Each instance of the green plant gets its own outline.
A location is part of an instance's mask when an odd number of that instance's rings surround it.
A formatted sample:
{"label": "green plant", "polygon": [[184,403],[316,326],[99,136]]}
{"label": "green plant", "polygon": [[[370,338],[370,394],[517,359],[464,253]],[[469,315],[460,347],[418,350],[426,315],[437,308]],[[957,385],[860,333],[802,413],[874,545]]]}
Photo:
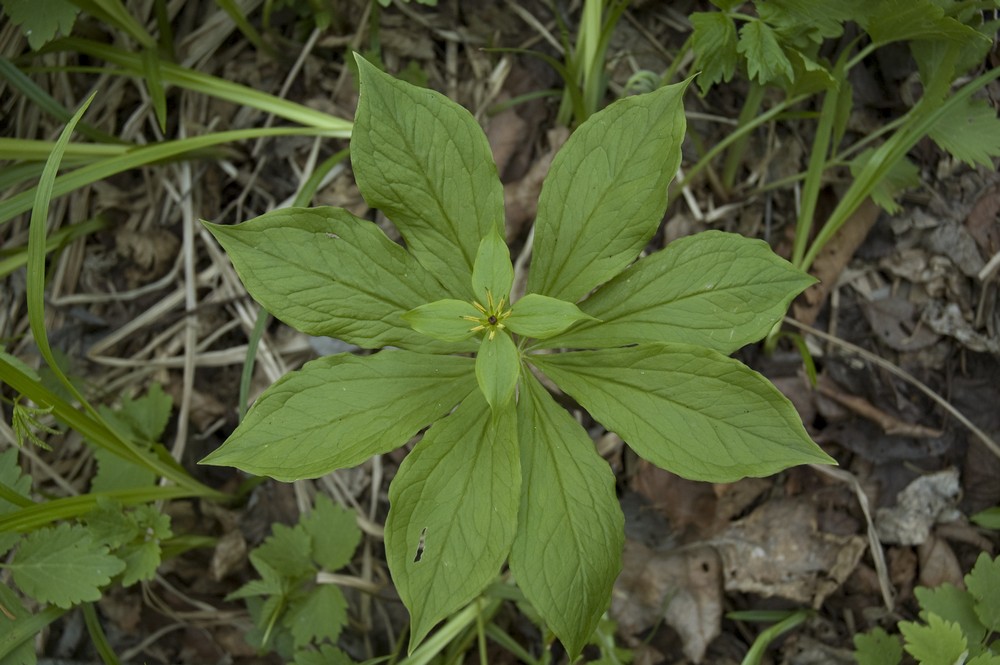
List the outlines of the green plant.
{"label": "green plant", "polygon": [[897,624],[904,641],[880,628],[854,637],[855,653],[859,665],[898,665],[902,660],[904,650],[922,665],[1000,665],[1000,642],[997,638],[1000,633],[1000,558],[992,559],[983,552],[970,573],[965,576],[965,590],[946,583],[936,588],[917,587],[914,593],[920,605],[919,621],[904,621]]}
{"label": "green plant", "polygon": [[579,653],[602,616],[620,565],[623,521],[609,467],[598,456],[586,431],[554,399],[542,381],[550,380],[649,461],[689,478],[718,481],[771,474],[794,464],[834,462],[808,438],[791,404],[763,377],[725,355],[765,335],[794,296],[814,281],[776,256],[764,243],[717,231],[683,239],[647,258],[635,260],[657,229],[666,205],[666,188],[678,164],[684,131],[683,84],[618,101],[580,126],[554,160],[540,197],[527,295],[518,298],[503,229],[502,188],[483,133],[470,114],[442,96],[393,79],[358,57],[362,88],[350,152],[358,185],[369,204],[384,211],[402,233],[407,249],[391,242],[377,226],[336,208],[277,210],[234,227],[209,225],[253,297],[283,321],[309,334],[334,336],[379,353],[322,357],[285,376],[263,394],[225,444],[203,461],[287,480],[314,477],[394,449],[430,426],[401,466],[390,487],[386,540],[387,559],[400,596],[411,612],[411,649],[441,620],[474,598],[495,578],[506,559],[524,594],[572,655]]}
{"label": "green plant", "polygon": [[361,538],[353,513],[333,504],[325,495],[318,495],[313,511],[292,528],[278,523],[272,526],[273,534],[249,554],[250,562],[260,576],[229,595],[227,599],[246,599],[256,630],[246,635],[247,642],[261,650],[273,650],[299,664],[321,653],[328,662],[350,662],[347,656],[335,649],[338,636],[347,622],[347,603],[341,590],[333,584],[316,584],[317,574],[322,570],[332,572],[348,565]]}

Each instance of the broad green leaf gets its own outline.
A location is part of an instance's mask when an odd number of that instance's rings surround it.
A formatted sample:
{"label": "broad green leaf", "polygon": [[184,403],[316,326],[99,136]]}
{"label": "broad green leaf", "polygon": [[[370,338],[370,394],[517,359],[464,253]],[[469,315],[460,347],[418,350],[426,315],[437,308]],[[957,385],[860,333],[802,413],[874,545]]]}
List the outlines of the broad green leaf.
{"label": "broad green leaf", "polygon": [[476,360],[475,373],[480,390],[495,413],[506,405],[513,397],[520,370],[520,356],[515,344],[509,334],[500,330],[491,340],[489,334],[484,334]]}
{"label": "broad green leaf", "polygon": [[[387,452],[404,444],[428,424],[450,412],[453,407],[475,389],[474,361],[468,358],[419,354],[406,351],[383,351],[371,356],[334,355],[318,359],[287,375],[266,390],[249,411],[245,419],[221,447],[204,459],[201,463],[235,466],[248,472],[288,481],[323,475],[334,469],[356,466],[373,455]],[[373,414],[391,414],[391,417],[373,417]]]}
{"label": "broad green leaf", "polygon": [[971,572],[965,576],[966,586],[976,601],[974,606],[975,612],[986,628],[994,632],[1000,632],[1000,557],[992,560],[987,553],[981,553],[978,558]]}
{"label": "broad green leaf", "polygon": [[946,621],[934,614],[930,614],[926,625],[905,621],[899,622],[898,626],[905,639],[905,650],[923,665],[953,665],[963,660],[968,651],[967,641],[957,623]]}
{"label": "broad green leaf", "polygon": [[969,98],[957,105],[953,112],[945,115],[930,128],[929,135],[940,147],[956,158],[974,168],[978,164],[990,169],[994,167],[993,159],[1000,156],[1000,121],[994,108],[985,100]]}
{"label": "broad green leaf", "polygon": [[806,94],[811,95],[825,90],[829,90],[837,87],[839,83],[832,72],[814,60],[797,51],[792,50],[787,54],[793,69],[793,76],[787,87],[789,96],[796,96]]}
{"label": "broad green leaf", "polygon": [[794,76],[793,67],[777,40],[773,30],[760,20],[750,20],[740,29],[737,51],[746,58],[749,78],[755,79],[762,85],[774,82],[791,81]]}
{"label": "broad green leaf", "polygon": [[873,9],[859,21],[871,38],[874,44],[879,46],[896,41],[930,40],[935,41],[947,40],[960,43],[984,38],[977,31],[944,14],[944,9],[933,0],[884,0],[872,4]]}
{"label": "broad green leaf", "polygon": [[472,276],[472,285],[474,294],[480,304],[489,308],[493,305],[499,307],[501,300],[508,302],[514,275],[508,247],[500,235],[494,232],[489,234],[481,241],[476,258]]}
{"label": "broad green leaf", "polygon": [[122,576],[121,581],[122,586],[128,587],[140,581],[152,580],[161,561],[161,550],[160,543],[154,540],[131,544],[124,546],[115,554],[126,563]]}
{"label": "broad green leaf", "polygon": [[312,558],[326,571],[333,572],[347,565],[351,560],[361,538],[361,534],[354,512],[333,503],[326,495],[321,494],[316,497],[315,509],[300,521],[301,526],[312,538]]}
{"label": "broad green leaf", "polygon": [[[100,493],[154,486],[157,474],[145,467],[141,467],[105,449],[95,449],[93,454],[97,465],[97,472],[91,480],[90,489],[91,493]],[[98,407],[102,412],[104,408]]]}
{"label": "broad green leaf", "polygon": [[268,536],[261,545],[254,550],[254,562],[262,561],[286,578],[297,579],[311,577],[315,572],[311,557],[311,539],[309,533],[299,525],[292,527],[276,522],[272,527],[272,535]]}
{"label": "broad green leaf", "polygon": [[286,593],[287,579],[264,560],[258,557],[255,550],[248,556],[252,564],[262,579],[252,580],[235,591],[225,596],[226,601],[262,596],[281,596]]}
{"label": "broad green leaf", "polygon": [[85,528],[64,523],[54,527],[41,529],[24,536],[13,560],[5,566],[12,572],[15,582],[23,592],[42,603],[51,603],[64,609],[85,601],[98,601],[101,597],[100,588],[110,583],[111,579],[125,568],[124,562],[108,553],[107,547],[94,544]]}
{"label": "broad green leaf", "polygon": [[[18,451],[14,448],[10,448],[0,453],[0,482],[16,494],[30,501],[28,494],[31,488],[31,477],[27,475],[22,475],[18,462]],[[20,506],[15,505],[0,497],[0,515],[18,510]]]}
{"label": "broad green leaf", "polygon": [[581,309],[596,320],[583,321],[567,332],[535,346],[550,348],[606,348],[646,342],[679,342],[704,346],[726,354],[764,337],[783,316],[792,300],[815,280],[776,255],[765,242],[719,231],[709,231],[675,240],[662,250],[640,260],[580,304]]}
{"label": "broad green leaf", "polygon": [[520,496],[521,478],[515,418],[513,404],[494,416],[482,396],[475,392],[450,415],[432,426],[402,463],[389,489],[390,508],[385,529],[387,559],[398,593],[411,614],[410,643],[411,651],[435,624],[477,596],[497,576],[514,540]]}
{"label": "broad green leaf", "polygon": [[92,540],[98,544],[105,545],[111,548],[117,548],[139,536],[139,527],[133,515],[125,511],[119,502],[99,495],[96,507],[84,517],[88,531]]}
{"label": "broad green leaf", "polygon": [[401,232],[410,251],[422,265],[438,277],[449,295],[461,299],[471,298],[470,280],[480,240],[492,233],[504,233],[503,191],[486,137],[470,113],[441,94],[394,79],[356,55],[360,77],[360,94],[351,141],[351,158],[358,187],[368,204],[383,211]]}
{"label": "broad green leaf", "polygon": [[540,195],[535,226],[534,247],[527,291],[574,302],[627,267],[651,238],[662,218],[667,202],[667,187],[680,164],[680,149],[686,126],[683,105],[683,95],[687,82],[617,101],[589,118],[572,135],[554,159]]}
{"label": "broad green leaf", "polygon": [[538,339],[544,339],[559,334],[577,322],[593,318],[572,303],[538,294],[528,294],[517,301],[514,305],[511,314],[503,323],[512,331],[523,336]]}
{"label": "broad green leaf", "polygon": [[729,483],[746,476],[766,476],[801,463],[835,463],[807,435],[792,404],[762,376],[737,361],[712,350],[686,344],[643,344],[626,348],[529,356],[531,361],[590,412],[604,426],[620,435],[639,455],[658,466],[689,479]]}
{"label": "broad green leaf", "polygon": [[12,23],[19,26],[33,50],[39,50],[59,33],[63,36],[69,36],[74,25],[79,8],[67,0],[2,0],[3,9]]}
{"label": "broad green leaf", "polygon": [[474,317],[478,319],[484,315],[469,302],[452,299],[443,299],[419,306],[405,313],[402,317],[415,331],[441,341],[450,342],[457,342],[470,338],[476,333],[472,329],[479,324],[470,320],[466,317]]}
{"label": "broad green leaf", "polygon": [[249,293],[271,313],[289,325],[308,334],[333,337],[367,348],[390,346],[425,349],[432,342],[412,329],[402,318],[403,314],[418,305],[443,298],[447,293],[428,272],[404,249],[387,238],[377,226],[338,208],[288,209],[274,211],[235,226],[205,225],[225,249]]}
{"label": "broad green leaf", "polygon": [[282,623],[288,628],[293,636],[296,647],[304,646],[313,641],[319,642],[325,639],[335,643],[347,621],[347,603],[341,590],[335,586],[323,584],[315,587],[305,596],[290,603],[287,612],[282,619]]}
{"label": "broad green leaf", "polygon": [[855,647],[854,655],[858,665],[897,665],[901,662],[903,655],[903,648],[898,638],[887,633],[881,628],[876,628],[869,632],[856,634],[853,639]]}
{"label": "broad green leaf", "polygon": [[943,584],[935,588],[916,587],[914,594],[919,602],[922,610],[921,617],[926,620],[928,614],[935,614],[943,619],[957,623],[971,644],[977,644],[983,640],[986,635],[987,630],[975,613],[973,605],[973,597],[968,591],[957,588],[950,584]]}
{"label": "broad green leaf", "polygon": [[523,480],[518,528],[510,556],[510,567],[523,593],[563,643],[573,661],[588,641],[610,601],[612,586],[621,568],[624,520],[615,492],[615,480],[609,466],[597,453],[587,432],[556,402],[533,376],[526,374],[518,404],[518,428]]}
{"label": "broad green leaf", "polygon": [[[145,396],[134,399],[129,396],[123,396],[120,408],[112,409],[102,405],[97,408],[105,421],[124,438],[137,443],[144,453],[148,451],[148,445],[158,441],[170,417],[173,403],[171,397],[163,392],[159,384],[153,384]],[[101,448],[96,448],[93,454],[98,466],[97,474],[92,478],[90,491],[95,493],[151,486],[155,484],[156,474],[152,471]]]}
{"label": "broad green leaf", "polygon": [[697,81],[703,95],[715,84],[721,81],[727,82],[732,79],[738,61],[736,28],[732,17],[720,12],[694,12],[689,17],[693,27],[691,38],[691,47],[696,56],[694,68],[700,71]]}

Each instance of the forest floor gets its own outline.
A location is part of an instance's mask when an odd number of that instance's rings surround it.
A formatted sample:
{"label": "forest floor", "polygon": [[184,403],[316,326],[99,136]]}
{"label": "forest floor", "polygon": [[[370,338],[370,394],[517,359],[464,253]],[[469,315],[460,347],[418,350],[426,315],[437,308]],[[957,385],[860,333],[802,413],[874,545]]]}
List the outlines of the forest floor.
{"label": "forest floor", "polygon": [[[980,552],[996,553],[1000,538],[970,523],[967,517],[1000,502],[1000,317],[996,272],[981,274],[1000,249],[1000,174],[955,162],[927,141],[912,151],[923,182],[906,193],[895,216],[864,204],[813,266],[824,283],[796,302],[786,329],[803,334],[818,368],[818,382],[811,386],[797,348],[784,342],[769,356],[757,345],[736,356],[768,377],[792,400],[812,436],[840,465],[834,468],[798,467],[769,478],[719,485],[688,481],[641,461],[615,435],[584,419],[600,451],[615,471],[627,526],[626,562],[611,604],[619,642],[638,663],[739,663],[764,625],[725,617],[732,611],[814,609],[812,616],[772,645],[764,663],[851,663],[853,634],[915,617],[914,587],[959,584]],[[201,159],[131,170],[53,201],[50,230],[100,214],[110,221],[104,229],[61,250],[51,262],[46,303],[49,337],[94,400],[111,405],[160,385],[175,405],[163,441],[199,481],[235,493],[247,479],[235,469],[197,466],[236,427],[241,373],[256,312],[227,259],[197,219],[231,225],[288,204],[317,164],[348,144],[338,140],[286,136],[234,144]],[[262,39],[280,47],[264,53],[235,28],[216,3],[191,0],[173,5],[177,57],[198,69],[350,120],[357,103],[357,86],[344,61],[346,49],[370,50],[376,44],[387,71],[433,87],[469,109],[485,128],[504,182],[512,255],[524,247],[543,175],[569,131],[555,122],[558,97],[530,96],[563,85],[557,74],[540,59],[487,47],[538,49],[557,56],[559,28],[545,2],[439,2],[436,7],[396,3],[382,10],[377,35],[368,30],[372,3],[340,1],[329,29],[318,31],[287,9],[276,9]],[[236,506],[186,499],[165,504],[175,532],[210,536],[218,542],[164,562],[153,581],[109,592],[98,604],[111,644],[125,663],[279,663],[277,656],[260,656],[242,640],[251,625],[243,603],[224,598],[255,575],[246,555],[279,523],[294,524],[319,492],[357,512],[365,536],[347,570],[350,621],[340,645],[358,661],[393,653],[407,620],[386,568],[381,531],[388,507],[387,488],[405,451],[313,481],[260,483]],[[752,135],[734,190],[724,192],[710,170],[672,200],[650,252],[681,236],[716,228],[763,239],[787,257],[795,229],[795,187],[767,189],[762,185],[805,170],[814,122],[791,117]],[[687,15],[701,4],[636,2],[621,19],[609,47],[610,102],[636,70],[665,71],[688,35]],[[161,137],[147,94],[137,80],[82,71],[78,74],[35,72],[35,81],[71,110],[93,89],[100,90],[87,116],[91,124],[130,142]],[[78,435],[49,436],[53,451],[24,447],[21,462],[41,493],[86,492],[96,466],[90,449]],[[168,137],[262,125],[274,119],[230,103],[176,89],[170,91]],[[272,320],[261,341],[250,397],[313,357],[343,349],[334,340],[313,339]],[[700,97],[692,86],[685,100],[690,116],[683,168],[732,129],[746,91],[736,82]],[[881,60],[857,69],[858,102],[849,129],[857,133],[906,108],[900,93],[908,75],[903,54],[896,63]],[[0,286],[0,336],[12,354],[35,363],[27,326],[23,271],[9,274]],[[39,655],[85,662],[96,661],[79,613],[71,613],[39,638]],[[62,125],[38,114],[27,100],[3,92],[1,136],[53,139]],[[316,193],[312,204],[340,206],[390,228],[362,199],[347,168],[337,168]],[[537,656],[543,642],[537,628],[511,603],[491,619]],[[28,224],[26,215],[0,226],[0,248],[24,245]],[[850,176],[834,172],[820,199],[819,220],[830,213]],[[13,58],[28,49],[13,25],[0,26],[2,55]],[[92,60],[63,53],[38,58],[40,63],[91,65]],[[491,642],[489,662],[518,662],[514,655]],[[76,29],[107,40],[98,23],[87,20]],[[689,61],[678,68],[681,79],[692,73]],[[244,9],[259,18],[258,1]]]}

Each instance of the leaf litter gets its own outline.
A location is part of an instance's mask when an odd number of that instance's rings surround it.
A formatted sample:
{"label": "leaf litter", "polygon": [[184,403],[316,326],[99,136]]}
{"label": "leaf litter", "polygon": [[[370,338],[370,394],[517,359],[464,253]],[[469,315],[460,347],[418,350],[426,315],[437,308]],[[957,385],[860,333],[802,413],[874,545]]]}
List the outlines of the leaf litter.
{"label": "leaf litter", "polygon": [[[809,340],[840,401],[810,389],[793,358],[741,352],[741,358],[800,396],[800,413],[816,439],[836,455],[876,508],[879,541],[871,540],[857,496],[805,469],[728,485],[700,486],[674,477],[655,481],[616,445],[603,451],[619,473],[619,489],[642,493],[646,503],[627,520],[659,515],[645,533],[628,535],[625,570],[615,589],[612,609],[624,643],[666,662],[737,662],[756,631],[724,618],[724,609],[813,606],[823,618],[773,648],[783,662],[806,662],[817,653],[839,663],[852,628],[861,628],[882,602],[871,547],[883,547],[889,559],[887,576],[904,608],[915,585],[950,579],[970,570],[983,543],[961,534],[965,516],[999,503],[997,457],[911,386],[819,339]],[[191,165],[198,188],[184,191],[175,172],[160,166],[103,184],[103,196],[73,195],[74,206],[56,205],[56,222],[76,220],[73,209],[112,214],[117,224],[92,239],[73,244],[58,259],[52,287],[53,333],[70,324],[73,306],[86,310],[85,345],[121,332],[78,370],[112,396],[159,381],[174,399],[217,404],[195,420],[186,460],[211,451],[233,426],[239,369],[256,313],[241,294],[231,270],[202,234],[187,257],[176,245],[188,220],[180,203],[187,197],[199,217],[232,222],[286,200],[308,173],[310,142],[289,140],[279,149],[273,145]],[[933,181],[903,201],[903,213],[892,220],[869,210],[818,264],[825,285],[800,314],[829,332],[903,367],[950,400],[995,440],[1000,437],[997,282],[996,257],[1000,247],[1000,181],[987,169],[952,165],[938,155],[921,153]],[[348,591],[350,611],[364,628],[347,639],[358,657],[379,655],[405,626],[378,553],[386,484],[399,460],[388,458],[292,488],[268,481],[252,492],[247,506],[229,515],[202,504],[168,504],[175,532],[222,537],[212,551],[187,553],[163,566],[147,597],[115,591],[100,601],[125,655],[149,662],[213,662],[226,650],[239,662],[258,662],[239,635],[250,624],[240,607],[221,600],[253,573],[242,553],[262,542],[274,521],[293,525],[316,491],[330,494],[370,525],[351,572],[384,590],[372,597]],[[502,31],[498,43],[536,47],[535,33],[504,11],[492,22],[443,7],[385,11],[384,63],[395,72],[414,62],[431,84],[471,108],[509,155],[504,189],[519,224],[512,223],[515,247],[523,244],[540,180],[561,139],[546,132],[553,108],[538,99],[489,118],[489,102],[554,85],[551,73],[521,57],[499,56],[502,68],[477,50],[491,28]],[[188,2],[181,10],[200,32],[177,36],[189,56],[228,78],[276,92],[288,81],[290,95],[348,118],[356,100],[333,44],[362,41],[361,27],[345,19],[333,41],[299,51],[309,76],[285,79],[287,68],[257,57],[218,9]],[[721,210],[708,224],[757,236],[790,221],[791,195],[741,201],[734,209],[717,208],[710,186],[690,185],[694,201],[708,211]],[[263,338],[251,395],[313,356],[309,340],[272,325]],[[82,492],[87,488],[89,452],[70,440],[51,456],[28,457],[31,475],[53,489],[57,478]],[[264,120],[219,102],[197,103],[183,97],[176,111],[190,126],[244,126]],[[122,78],[109,83],[93,110],[111,116],[139,109],[139,94]],[[317,200],[365,213],[367,209],[346,173],[319,190]],[[637,2],[632,16],[669,44],[670,11]],[[197,293],[196,348],[185,354],[183,294]],[[616,53],[638,50],[651,69],[666,68],[654,47],[633,36],[633,44],[612,43]],[[775,137],[756,137],[763,160],[786,165]],[[17,329],[25,314],[5,300],[0,338]],[[539,645],[537,631],[512,621],[504,626],[531,648]],[[17,221],[0,228],[0,242],[16,246],[23,238]],[[212,470],[211,482],[232,491],[241,480],[234,474]],[[192,284],[174,267],[186,261],[204,271]],[[123,138],[145,136],[142,121],[125,125]],[[551,16],[540,3],[523,4],[544,22]],[[909,497],[926,484],[933,488],[925,501]],[[739,107],[724,94],[704,103]],[[183,381],[182,368],[198,367],[191,385]],[[16,274],[4,283],[3,293],[17,293]],[[698,125],[708,139],[726,128]],[[155,635],[166,619],[175,622],[173,631]],[[67,108],[79,102],[60,87]],[[679,219],[682,207],[673,205],[667,219]],[[5,56],[16,55],[17,43],[6,43]],[[884,92],[876,92],[873,105],[884,103]]]}

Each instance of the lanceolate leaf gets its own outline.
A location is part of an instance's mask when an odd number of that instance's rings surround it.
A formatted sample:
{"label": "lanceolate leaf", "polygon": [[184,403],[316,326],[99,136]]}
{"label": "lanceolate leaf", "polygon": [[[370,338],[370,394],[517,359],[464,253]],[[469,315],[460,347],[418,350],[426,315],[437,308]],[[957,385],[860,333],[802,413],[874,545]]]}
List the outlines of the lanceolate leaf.
{"label": "lanceolate leaf", "polygon": [[101,596],[100,588],[110,583],[111,579],[125,568],[125,562],[109,554],[106,547],[94,544],[84,527],[61,524],[55,527],[41,529],[25,536],[12,562],[4,566],[12,571],[14,580],[23,592],[42,603],[52,603],[64,609],[81,602],[99,600]]}
{"label": "lanceolate leaf", "polygon": [[667,186],[679,166],[681,145],[686,127],[682,100],[686,82],[615,102],[582,124],[555,157],[540,194],[535,230],[534,249],[527,290],[574,303],[595,287],[610,279],[633,261],[659,225],[667,203]]}
{"label": "lanceolate leaf", "polygon": [[413,307],[442,298],[446,293],[433,277],[404,249],[387,238],[376,225],[359,219],[339,208],[291,209],[273,211],[237,226],[206,225],[226,251],[250,294],[268,310],[293,327],[309,334],[330,336],[367,348],[380,348],[387,345],[409,348],[425,348],[434,342],[414,331],[401,316]]}
{"label": "lanceolate leaf", "polygon": [[765,242],[718,231],[708,232],[675,240],[663,250],[640,260],[580,304],[581,309],[596,319],[583,321],[567,332],[535,346],[549,348],[606,348],[646,342],[680,342],[708,347],[725,354],[764,337],[786,312],[791,300],[816,280],[776,255]]}
{"label": "lanceolate leaf", "polygon": [[592,318],[574,304],[564,301],[537,294],[528,294],[516,302],[509,317],[503,322],[512,331],[522,336],[540,339],[544,339],[560,333],[579,321]]}
{"label": "lanceolate leaf", "polygon": [[414,330],[435,339],[448,342],[458,342],[474,336],[473,328],[478,324],[464,317],[482,317],[481,313],[469,302],[454,299],[443,299],[416,307],[403,315],[404,320],[412,326]]}
{"label": "lanceolate leaf", "polygon": [[351,157],[358,187],[369,204],[382,210],[400,230],[408,247],[417,259],[439,278],[452,297],[470,299],[472,269],[481,238],[491,233],[503,234],[503,191],[486,137],[470,113],[441,94],[396,80],[358,56],[361,90],[351,143]]}
{"label": "lanceolate leaf", "polygon": [[490,300],[498,306],[501,299],[509,303],[509,297],[514,275],[508,247],[500,235],[496,233],[489,233],[480,243],[473,271],[472,280],[474,294],[480,305],[489,306]]}
{"label": "lanceolate leaf", "polygon": [[516,346],[509,334],[500,330],[491,340],[488,334],[484,335],[477,355],[475,371],[480,390],[493,410],[496,411],[507,404],[513,396],[520,371],[520,359]]}
{"label": "lanceolate leaf", "polygon": [[597,453],[589,436],[564,408],[560,407],[533,376],[526,374],[518,404],[518,425],[523,481],[518,528],[510,556],[510,565],[521,590],[565,646],[572,660],[589,640],[603,612],[607,609],[614,581],[621,569],[624,521],[615,492],[615,480],[609,466]]}
{"label": "lanceolate leaf", "polygon": [[400,596],[411,614],[410,649],[417,645],[435,624],[474,598],[496,577],[510,550],[515,533],[521,481],[513,403],[495,417],[479,392],[472,394],[453,414],[433,425],[401,465],[389,489],[390,508],[385,531],[387,560]]}
{"label": "lanceolate leaf", "polygon": [[[375,355],[363,357],[348,355],[329,356],[307,363],[302,369],[285,376],[266,390],[253,406],[242,423],[223,445],[204,459],[201,463],[235,466],[248,472],[288,481],[323,475],[334,469],[355,466],[375,454],[387,452],[402,445],[427,425],[446,414],[475,388],[474,360],[468,358],[422,354],[405,351],[384,351]],[[281,408],[283,417],[275,416]]]}
{"label": "lanceolate leaf", "polygon": [[806,463],[834,463],[807,435],[793,406],[765,378],[735,360],[708,349],[685,344],[643,344],[634,347],[531,356],[531,360],[606,427],[618,434],[641,456],[660,467],[690,479],[729,483],[745,476],[767,476],[794,465]]}

